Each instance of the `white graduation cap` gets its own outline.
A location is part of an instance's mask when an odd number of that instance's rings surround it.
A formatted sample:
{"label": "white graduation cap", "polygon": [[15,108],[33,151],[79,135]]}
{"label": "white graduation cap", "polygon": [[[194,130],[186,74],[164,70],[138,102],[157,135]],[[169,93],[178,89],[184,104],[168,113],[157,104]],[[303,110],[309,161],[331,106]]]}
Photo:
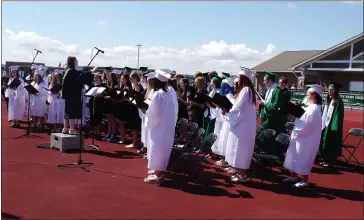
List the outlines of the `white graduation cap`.
{"label": "white graduation cap", "polygon": [[40,69],[44,70],[45,73],[49,67],[40,65],[39,67],[38,65],[38,69]]}
{"label": "white graduation cap", "polygon": [[114,73],[117,75],[120,75],[122,71],[120,70],[115,69],[111,72]]}
{"label": "white graduation cap", "polygon": [[83,69],[83,67],[81,66],[77,66],[74,68],[78,71],[84,70]]}
{"label": "white graduation cap", "polygon": [[39,68],[35,70],[35,75],[38,75],[43,77],[45,72],[44,69]]}
{"label": "white graduation cap", "polygon": [[55,75],[58,75],[63,73],[65,71],[61,69],[55,69],[54,73],[55,71]]}
{"label": "white graduation cap", "polygon": [[10,71],[18,71],[19,67],[20,66],[11,66],[9,67]]}
{"label": "white graduation cap", "polygon": [[37,64],[32,64],[31,66],[31,70],[34,70],[39,68],[41,66],[35,65]]}
{"label": "white graduation cap", "polygon": [[155,78],[156,74],[156,72],[151,72],[147,74],[147,80]]}
{"label": "white graduation cap", "polygon": [[239,70],[238,76],[239,75],[245,76],[251,80],[252,80],[254,75],[253,71],[247,68],[242,68],[240,72]]}
{"label": "white graduation cap", "polygon": [[311,87],[307,90],[310,92],[315,92],[320,95],[321,95],[322,92],[324,88],[320,85],[316,84],[312,85],[308,85],[308,87]]}
{"label": "white graduation cap", "polygon": [[164,70],[158,69],[155,71],[156,75],[155,73],[155,78],[156,78],[161,81],[164,82],[166,82],[171,76],[170,74],[165,72],[165,68]]}

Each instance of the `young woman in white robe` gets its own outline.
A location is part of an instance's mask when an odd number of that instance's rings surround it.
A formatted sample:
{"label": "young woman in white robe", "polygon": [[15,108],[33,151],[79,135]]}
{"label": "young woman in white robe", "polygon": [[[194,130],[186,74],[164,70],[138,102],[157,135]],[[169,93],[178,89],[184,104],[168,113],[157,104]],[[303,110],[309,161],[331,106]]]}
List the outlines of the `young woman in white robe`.
{"label": "young woman in white robe", "polygon": [[30,112],[32,119],[32,129],[35,129],[39,120],[40,126],[43,130],[44,126],[44,121],[47,108],[46,103],[46,102],[48,98],[48,93],[47,89],[48,87],[47,83],[43,81],[44,70],[42,69],[36,69],[34,77],[34,81],[30,84],[39,92],[36,94],[32,94],[30,97]]}
{"label": "young woman in white robe", "polygon": [[[222,159],[221,159],[215,163],[216,165],[226,167],[224,166],[229,166],[227,162],[225,160],[227,143],[228,135],[230,131],[230,124],[227,120],[227,117],[224,115],[223,123],[219,137],[218,141],[217,139],[218,146],[216,147],[215,145],[214,150],[215,151],[214,153],[224,158]],[[235,98],[233,94],[230,93],[226,95],[227,97],[233,105],[235,102]],[[237,86],[238,82],[238,78],[237,77],[234,81],[234,93],[236,94],[238,88]],[[229,172],[229,169],[226,170]],[[233,174],[235,172],[234,170]]]}
{"label": "young woman in white robe", "polygon": [[167,79],[169,75],[157,73],[154,80],[154,94],[146,114],[145,122],[147,127],[150,129],[150,134],[148,142],[148,169],[153,172],[148,171],[148,177],[144,179],[144,182],[149,183],[160,183],[164,178],[162,174],[167,168],[172,150],[174,140],[176,121],[177,121],[178,109],[177,100],[175,92],[170,90],[166,84]]}
{"label": "young woman in white robe", "polygon": [[253,73],[249,70],[241,70],[238,74],[238,86],[235,103],[230,111],[226,113],[226,118],[230,125],[230,130],[228,136],[225,160],[237,172],[231,178],[231,182],[240,183],[248,181],[247,172],[249,170],[255,145],[256,125],[256,100],[254,87],[251,81],[253,77]]}
{"label": "young woman in white robe", "polygon": [[9,86],[14,79],[19,79],[21,83],[17,88],[7,88],[5,91],[5,97],[8,98],[8,121],[12,121],[11,127],[20,127],[19,121],[23,120],[26,106],[25,98],[26,94],[26,91],[24,87],[24,83],[23,79],[19,77],[18,72],[18,67],[11,67],[10,69],[11,73],[11,77],[9,80],[8,84]]}
{"label": "young woman in white robe", "polygon": [[[308,181],[308,177],[314,162],[320,144],[322,120],[321,119],[321,107],[322,101],[320,95],[323,89],[312,87],[308,90],[307,95],[308,105],[305,112],[300,118],[296,118],[294,128],[291,134],[291,139],[289,147],[287,151],[283,166],[291,171],[291,176],[283,180],[284,182],[295,183],[294,187],[305,187],[309,185]],[[302,175],[302,181],[299,181],[297,174]]]}
{"label": "young woman in white robe", "polygon": [[[142,124],[141,125],[141,141],[143,144],[144,149],[141,150],[141,152],[145,152],[145,149],[148,153],[148,144],[150,129],[146,126],[145,121],[145,114],[146,110],[144,109],[139,109],[139,115],[141,119]],[[145,100],[151,101],[154,93],[154,82],[155,72],[152,72],[147,74],[147,89],[145,97]],[[144,157],[147,158],[147,157],[148,156]]]}
{"label": "young woman in white robe", "polygon": [[[48,102],[50,103],[49,107],[47,123],[54,125],[58,125],[63,124],[64,118],[64,113],[65,103],[61,96],[61,89],[57,94],[53,94],[50,90],[48,93],[49,94],[48,98]],[[60,71],[54,71],[51,75],[49,89],[51,89],[56,85],[62,85],[62,75]]]}

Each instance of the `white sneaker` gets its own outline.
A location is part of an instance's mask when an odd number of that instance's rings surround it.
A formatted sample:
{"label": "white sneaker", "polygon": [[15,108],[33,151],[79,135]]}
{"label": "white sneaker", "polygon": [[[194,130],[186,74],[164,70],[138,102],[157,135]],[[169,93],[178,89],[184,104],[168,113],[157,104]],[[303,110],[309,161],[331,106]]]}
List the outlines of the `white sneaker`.
{"label": "white sneaker", "polygon": [[165,177],[161,176],[159,177],[154,174],[150,175],[148,175],[148,177],[144,179],[145,184],[146,183],[155,184],[159,184],[163,182],[164,178]]}
{"label": "white sneaker", "polygon": [[69,129],[63,128],[62,131],[63,134],[68,134],[69,133]]}
{"label": "white sneaker", "polygon": [[153,170],[148,170],[148,173],[147,171],[148,175],[155,174],[155,171]]}
{"label": "white sneaker", "polygon": [[244,183],[249,181],[247,175],[243,176],[239,175],[241,174],[237,174],[235,175],[231,178],[231,181],[234,183]]}
{"label": "white sneaker", "polygon": [[228,163],[226,161],[222,160],[218,161],[215,163],[217,166],[224,166],[222,167],[227,166],[228,166]]}
{"label": "white sneaker", "polygon": [[76,135],[77,133],[78,132],[74,129],[70,129],[69,132],[70,135]]}
{"label": "white sneaker", "polygon": [[311,184],[308,183],[310,182],[302,181],[300,182],[299,182],[293,185],[295,188],[302,188],[307,187]]}
{"label": "white sneaker", "polygon": [[126,145],[125,148],[134,148],[134,145],[132,144],[128,144],[130,145]]}
{"label": "white sneaker", "polygon": [[230,168],[228,171],[229,174],[236,174],[238,171],[235,169],[234,168]]}

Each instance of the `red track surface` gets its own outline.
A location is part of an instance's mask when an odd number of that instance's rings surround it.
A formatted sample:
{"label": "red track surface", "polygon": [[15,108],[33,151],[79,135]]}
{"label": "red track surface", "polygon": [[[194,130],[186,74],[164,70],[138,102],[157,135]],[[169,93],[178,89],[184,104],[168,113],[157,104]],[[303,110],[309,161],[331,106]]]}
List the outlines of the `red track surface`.
{"label": "red track surface", "polygon": [[[28,138],[14,140],[13,137],[23,134],[23,130],[9,128],[6,115],[6,110],[2,104],[2,213],[3,217],[9,216],[34,219],[95,218],[109,219],[132,218],[272,218],[280,219],[285,218],[363,218],[363,170],[340,168],[336,171],[326,171],[320,168],[314,168],[309,180],[316,185],[310,189],[293,190],[290,186],[278,184],[279,180],[287,174],[275,168],[271,179],[262,185],[259,179],[254,179],[250,184],[234,186],[227,184],[228,176],[220,169],[211,165],[206,165],[201,175],[201,180],[187,184],[182,192],[181,188],[186,177],[171,174],[162,187],[142,183],[146,173],[146,161],[135,154],[135,150],[126,149],[121,145],[98,142],[101,147],[100,153],[92,150],[82,155],[85,162],[94,162],[90,173],[78,168],[71,168],[59,169],[55,164],[76,162],[77,156],[73,154],[67,154],[52,150],[40,149],[35,146],[42,143],[49,143],[49,136],[42,134],[43,140]],[[352,127],[362,127],[363,122],[362,111],[346,111],[345,133]],[[363,162],[363,145],[356,155]],[[210,184],[207,188],[203,183]],[[349,142],[354,143],[352,138]]]}

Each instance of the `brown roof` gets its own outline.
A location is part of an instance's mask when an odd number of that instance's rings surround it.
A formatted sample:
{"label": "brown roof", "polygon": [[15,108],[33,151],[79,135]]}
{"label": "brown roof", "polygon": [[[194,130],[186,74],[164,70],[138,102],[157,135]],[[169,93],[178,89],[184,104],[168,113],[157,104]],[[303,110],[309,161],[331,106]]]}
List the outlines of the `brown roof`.
{"label": "brown roof", "polygon": [[297,64],[306,60],[318,54],[323,52],[325,50],[307,50],[303,51],[285,51],[270,59],[252,68],[252,70],[254,70],[258,72],[270,71],[275,72],[283,72],[290,71],[290,68],[296,64]]}

